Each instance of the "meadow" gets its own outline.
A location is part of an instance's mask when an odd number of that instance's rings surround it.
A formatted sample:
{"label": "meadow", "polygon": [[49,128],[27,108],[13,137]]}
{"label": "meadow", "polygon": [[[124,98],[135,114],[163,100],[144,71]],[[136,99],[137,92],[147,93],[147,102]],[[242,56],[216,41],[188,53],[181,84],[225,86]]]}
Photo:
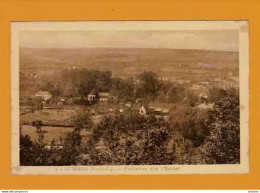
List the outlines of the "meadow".
{"label": "meadow", "polygon": [[59,126],[68,127],[72,125],[72,121],[71,118],[74,114],[75,115],[76,110],[72,108],[70,109],[44,109],[40,111],[36,111],[32,113],[29,112],[20,116],[20,121],[21,125],[31,125],[33,121],[40,120],[42,121],[44,125],[55,126]]}

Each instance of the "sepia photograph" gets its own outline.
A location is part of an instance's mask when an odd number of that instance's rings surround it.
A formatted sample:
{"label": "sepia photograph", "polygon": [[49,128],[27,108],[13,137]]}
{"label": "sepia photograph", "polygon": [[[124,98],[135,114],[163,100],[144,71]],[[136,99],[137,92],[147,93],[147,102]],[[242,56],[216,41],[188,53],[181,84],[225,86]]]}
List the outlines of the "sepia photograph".
{"label": "sepia photograph", "polygon": [[12,22],[11,46],[12,54],[11,80],[12,84],[12,173],[17,174],[181,174],[220,173],[245,173],[249,172],[248,147],[248,119],[249,113],[248,98],[249,92],[248,25],[247,21],[86,21],[78,22]]}

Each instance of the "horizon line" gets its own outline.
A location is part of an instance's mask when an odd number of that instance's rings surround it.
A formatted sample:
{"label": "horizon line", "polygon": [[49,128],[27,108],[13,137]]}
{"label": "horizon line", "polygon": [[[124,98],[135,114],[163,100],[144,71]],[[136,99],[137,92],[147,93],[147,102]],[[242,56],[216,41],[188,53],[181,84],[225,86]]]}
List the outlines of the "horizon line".
{"label": "horizon line", "polygon": [[205,51],[215,51],[232,52],[239,52],[239,50],[228,50],[210,49],[202,49],[180,48],[165,48],[147,47],[71,47],[73,48],[65,47],[19,47],[19,49],[160,49],[177,50],[188,50]]}

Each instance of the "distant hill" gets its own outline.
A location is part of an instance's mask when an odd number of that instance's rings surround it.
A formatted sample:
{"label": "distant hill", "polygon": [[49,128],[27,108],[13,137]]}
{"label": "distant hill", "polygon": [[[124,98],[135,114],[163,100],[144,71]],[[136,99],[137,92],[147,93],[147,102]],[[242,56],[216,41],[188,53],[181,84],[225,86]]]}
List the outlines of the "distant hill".
{"label": "distant hill", "polygon": [[239,59],[238,52],[224,51],[192,50],[170,49],[137,48],[80,48],[70,49],[48,48],[41,49],[39,48],[20,48],[20,70],[24,73],[35,73],[42,74],[54,72],[71,67],[80,68],[84,67],[85,68],[99,70],[111,70],[115,76],[131,76],[139,73],[145,70],[172,72],[179,68],[187,69],[200,68],[209,68],[216,69],[225,68],[238,69]]}

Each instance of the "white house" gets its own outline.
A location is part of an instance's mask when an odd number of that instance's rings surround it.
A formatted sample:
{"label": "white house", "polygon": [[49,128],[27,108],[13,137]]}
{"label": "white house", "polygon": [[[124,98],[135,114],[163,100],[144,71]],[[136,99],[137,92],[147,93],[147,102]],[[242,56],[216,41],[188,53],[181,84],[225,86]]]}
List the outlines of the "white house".
{"label": "white house", "polygon": [[50,92],[46,91],[38,91],[35,95],[35,97],[39,97],[45,100],[46,101],[51,99],[52,98],[52,94]]}
{"label": "white house", "polygon": [[110,94],[111,93],[105,92],[100,92],[99,95],[99,101],[103,102],[107,102],[109,100]]}
{"label": "white house", "polygon": [[159,104],[153,103],[152,103],[148,105],[142,105],[139,110],[139,114],[142,115],[148,115],[150,114],[163,116],[167,115],[170,111],[170,106],[168,104],[164,104],[158,103]]}
{"label": "white house", "polygon": [[65,98],[61,98],[58,102],[57,105],[61,106],[65,104],[66,100]]}
{"label": "white house", "polygon": [[131,102],[127,102],[126,104],[125,102],[125,106],[129,108],[133,107],[132,106],[132,103]]}
{"label": "white house", "polygon": [[88,101],[94,101],[96,97],[96,95],[94,94],[88,94]]}
{"label": "white house", "polygon": [[146,105],[142,105],[140,109],[139,110],[139,114],[142,115],[147,115],[151,114],[154,110],[154,109]]}
{"label": "white house", "polygon": [[219,85],[218,86],[223,89],[226,90],[232,88],[237,89],[238,91],[239,87],[239,78],[237,77],[228,77],[225,79],[221,79],[223,80],[219,81]]}
{"label": "white house", "polygon": [[139,114],[142,115],[147,115],[147,109],[146,106],[145,108],[143,104],[139,110]]}

